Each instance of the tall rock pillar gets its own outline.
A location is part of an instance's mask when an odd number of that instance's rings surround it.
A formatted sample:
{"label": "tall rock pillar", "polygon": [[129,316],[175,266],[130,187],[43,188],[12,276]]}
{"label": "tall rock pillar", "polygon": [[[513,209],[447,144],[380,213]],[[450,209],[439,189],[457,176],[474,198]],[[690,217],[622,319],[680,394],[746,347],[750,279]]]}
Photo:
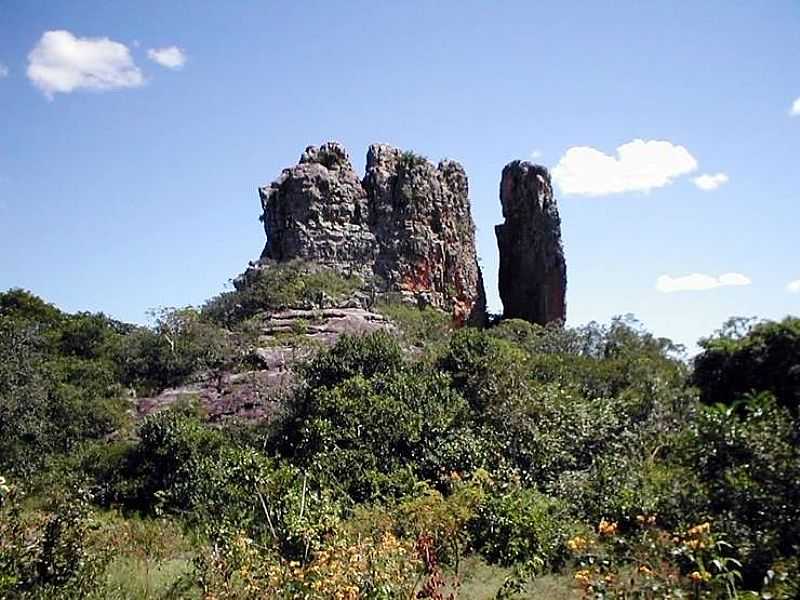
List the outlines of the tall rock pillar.
{"label": "tall rock pillar", "polygon": [[500,198],[505,222],[495,227],[499,250],[499,292],[504,307],[503,318],[518,318],[543,325],[555,321],[564,321],[566,317],[566,265],[561,238],[560,217],[552,189],[551,178],[546,168],[523,161],[513,161],[503,169],[500,187]]}

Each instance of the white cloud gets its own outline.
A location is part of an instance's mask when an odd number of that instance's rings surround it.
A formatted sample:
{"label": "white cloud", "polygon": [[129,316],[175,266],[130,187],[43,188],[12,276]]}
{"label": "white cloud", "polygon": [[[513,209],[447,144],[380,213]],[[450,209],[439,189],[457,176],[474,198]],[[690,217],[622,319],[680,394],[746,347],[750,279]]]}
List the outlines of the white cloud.
{"label": "white cloud", "polygon": [[538,149],[534,149],[530,154],[530,158],[534,160],[537,159],[541,158],[542,154],[543,155],[542,151]]}
{"label": "white cloud", "polygon": [[175,46],[157,49],[150,49],[146,52],[149,58],[160,65],[172,69],[181,69],[186,62],[187,58],[185,52],[181,49]]}
{"label": "white cloud", "polygon": [[0,63],[0,79],[3,78],[7,77],[9,74],[9,70],[7,66],[6,66],[2,63]]}
{"label": "white cloud", "polygon": [[751,284],[751,280],[746,276],[739,273],[729,273],[723,274],[718,277],[705,274],[695,273],[689,275],[678,277],[674,277],[667,275],[663,275],[658,278],[656,284],[656,288],[659,292],[666,293],[685,291],[693,291],[708,290],[721,287],[732,286],[745,286]]}
{"label": "white cloud", "polygon": [[790,293],[800,293],[800,279],[789,282],[787,285],[786,288]]}
{"label": "white cloud", "polygon": [[791,108],[789,112],[790,116],[800,116],[800,97],[798,97],[793,103]]}
{"label": "white cloud", "polygon": [[710,191],[715,190],[729,181],[727,174],[721,172],[714,174],[704,174],[692,179],[693,183],[700,189],[704,191]]}
{"label": "white cloud", "polygon": [[78,38],[67,30],[46,31],[28,56],[29,63],[26,75],[35,86],[42,90],[49,99],[56,93],[69,93],[78,89],[109,90],[117,88],[137,87],[144,84],[144,76],[132,60],[129,50],[125,45],[106,38]]}
{"label": "white cloud", "polygon": [[669,141],[636,139],[618,147],[615,156],[608,155],[592,147],[578,146],[569,148],[552,171],[553,177],[564,194],[595,196],[638,191],[647,191],[667,185],[677,177],[695,171],[698,163],[685,147],[673,144]]}

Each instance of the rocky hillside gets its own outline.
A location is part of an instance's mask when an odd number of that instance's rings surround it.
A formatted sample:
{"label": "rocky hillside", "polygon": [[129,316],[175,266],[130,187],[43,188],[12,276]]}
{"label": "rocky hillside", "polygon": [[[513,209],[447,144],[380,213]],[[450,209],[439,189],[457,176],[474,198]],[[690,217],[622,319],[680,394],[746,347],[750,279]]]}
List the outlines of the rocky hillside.
{"label": "rocky hillside", "polygon": [[[322,347],[331,347],[342,334],[360,334],[377,330],[396,331],[397,320],[403,316],[417,321],[417,329],[431,329],[425,319],[433,320],[437,326],[487,325],[488,319],[484,286],[477,255],[467,176],[461,164],[446,159],[436,165],[414,153],[382,144],[371,145],[367,153],[365,176],[358,177],[342,144],[330,142],[306,148],[297,164],[284,170],[274,182],[259,189],[266,243],[259,259],[234,281],[236,290],[221,295],[207,304],[204,314],[227,329],[233,346],[248,357],[236,371],[223,374],[199,373],[193,380],[138,401],[139,412],[146,415],[187,396],[198,399],[213,420],[235,415],[260,419],[274,412],[276,399],[288,392],[295,378],[293,366]],[[504,316],[542,324],[565,319],[566,268],[561,242],[560,219],[546,168],[515,160],[503,170],[500,193],[505,223],[496,227],[500,256],[500,294],[505,306]]]}

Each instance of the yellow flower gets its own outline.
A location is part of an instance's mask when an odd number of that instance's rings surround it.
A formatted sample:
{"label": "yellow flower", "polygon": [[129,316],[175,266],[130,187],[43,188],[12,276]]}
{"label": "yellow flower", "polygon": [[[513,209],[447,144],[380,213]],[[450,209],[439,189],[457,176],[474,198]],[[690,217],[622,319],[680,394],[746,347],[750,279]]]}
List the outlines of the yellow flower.
{"label": "yellow flower", "polygon": [[692,536],[696,536],[702,534],[710,532],[710,522],[704,522],[689,529],[688,535]]}
{"label": "yellow flower", "polygon": [[606,521],[604,517],[600,522],[598,526],[598,532],[602,535],[613,535],[617,532],[618,526],[617,522],[612,522]]}
{"label": "yellow flower", "polygon": [[576,572],[574,576],[574,579],[583,585],[588,585],[590,581],[590,571],[587,569],[583,569]]}
{"label": "yellow flower", "polygon": [[701,573],[697,571],[693,571],[688,577],[695,583],[699,583],[704,581],[708,581],[710,578],[710,573],[706,572]]}
{"label": "yellow flower", "polygon": [[575,537],[567,541],[566,545],[571,551],[576,552],[580,552],[584,550],[588,544],[584,537],[579,536],[575,536]]}

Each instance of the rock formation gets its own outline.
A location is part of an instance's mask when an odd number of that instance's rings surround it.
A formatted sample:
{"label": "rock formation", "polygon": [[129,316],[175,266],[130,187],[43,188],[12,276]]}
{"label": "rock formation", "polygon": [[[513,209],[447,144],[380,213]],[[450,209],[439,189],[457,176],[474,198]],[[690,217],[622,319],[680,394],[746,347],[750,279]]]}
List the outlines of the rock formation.
{"label": "rock formation", "polygon": [[407,301],[430,305],[451,312],[456,321],[484,322],[485,318],[485,295],[475,248],[474,224],[471,217],[466,174],[458,162],[442,161],[437,167],[423,158],[387,145],[371,145],[368,152],[365,178],[360,182],[343,147],[334,141],[318,147],[307,147],[296,166],[284,170],[275,182],[259,190],[267,242],[261,257],[261,265],[266,266],[271,261],[305,259],[347,274],[357,273],[366,279],[377,280],[380,291],[400,294]]}
{"label": "rock formation", "polygon": [[505,222],[495,227],[499,250],[499,292],[504,307],[503,318],[518,318],[540,324],[566,320],[566,266],[561,239],[560,218],[548,171],[543,167],[522,161],[514,161],[504,167],[500,187],[500,198]]}

